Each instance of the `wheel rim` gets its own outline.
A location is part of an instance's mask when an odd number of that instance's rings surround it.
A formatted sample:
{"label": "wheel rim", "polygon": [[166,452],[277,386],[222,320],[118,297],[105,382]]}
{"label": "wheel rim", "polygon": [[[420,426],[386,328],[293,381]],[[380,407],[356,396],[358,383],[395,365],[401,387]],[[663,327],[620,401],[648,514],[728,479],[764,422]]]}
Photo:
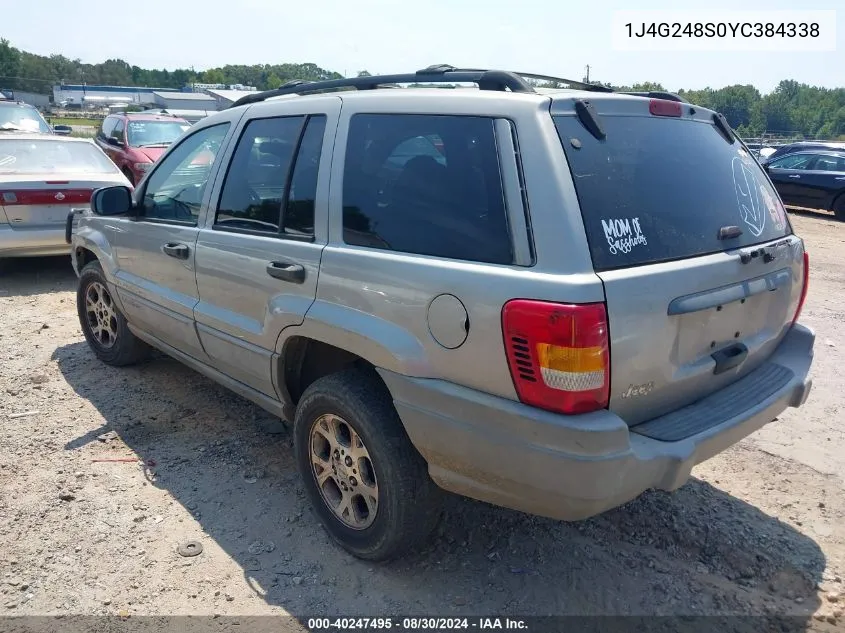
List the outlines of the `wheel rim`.
{"label": "wheel rim", "polygon": [[370,455],[360,436],[350,424],[336,415],[327,414],[320,417],[312,425],[309,443],[313,476],[325,504],[343,524],[353,529],[362,530],[372,525],[377,515],[379,498],[378,484]]}
{"label": "wheel rim", "polygon": [[94,281],[87,287],[85,295],[85,303],[87,322],[92,335],[98,344],[104,348],[111,348],[117,341],[117,315],[112,298],[102,283]]}

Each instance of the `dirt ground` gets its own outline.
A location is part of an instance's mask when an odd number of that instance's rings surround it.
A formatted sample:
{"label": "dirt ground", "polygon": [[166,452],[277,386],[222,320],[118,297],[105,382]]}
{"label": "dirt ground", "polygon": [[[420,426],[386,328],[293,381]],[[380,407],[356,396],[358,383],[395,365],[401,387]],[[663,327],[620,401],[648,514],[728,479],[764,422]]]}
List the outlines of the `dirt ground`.
{"label": "dirt ground", "polygon": [[[410,559],[381,566],[355,560],[331,544],[308,507],[296,474],[288,432],[261,410],[165,356],[131,369],[112,369],[97,361],[84,342],[75,312],[75,279],[67,259],[7,262],[0,285],[0,615],[108,614],[133,615],[213,614],[230,615],[291,614],[301,617],[330,615],[785,614],[797,615],[808,631],[845,629],[845,383],[842,366],[845,343],[845,225],[821,214],[792,215],[797,232],[806,239],[811,260],[811,288],[802,319],[817,332],[814,388],[804,409],[787,411],[778,421],[695,469],[693,480],[674,494],[651,492],[617,510],[585,522],[570,524],[537,518],[459,498],[450,498],[447,514],[429,548]],[[204,547],[198,556],[182,557],[176,547],[192,539]]]}

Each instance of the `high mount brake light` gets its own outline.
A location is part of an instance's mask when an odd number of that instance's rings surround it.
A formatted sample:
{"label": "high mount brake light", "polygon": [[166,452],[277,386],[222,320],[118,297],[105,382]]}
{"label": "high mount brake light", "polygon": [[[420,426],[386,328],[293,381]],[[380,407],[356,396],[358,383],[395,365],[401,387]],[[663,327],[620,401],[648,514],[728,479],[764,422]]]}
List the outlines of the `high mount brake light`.
{"label": "high mount brake light", "polygon": [[682,116],[682,105],[678,102],[659,99],[651,99],[649,102],[649,112],[655,116],[661,116],[678,117]]}

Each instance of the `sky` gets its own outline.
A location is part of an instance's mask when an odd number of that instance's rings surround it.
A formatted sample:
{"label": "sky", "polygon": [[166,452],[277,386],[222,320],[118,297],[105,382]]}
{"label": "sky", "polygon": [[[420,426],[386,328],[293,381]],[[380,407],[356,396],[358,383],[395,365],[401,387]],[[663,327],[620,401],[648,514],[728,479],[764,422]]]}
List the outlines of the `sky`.
{"label": "sky", "polygon": [[0,34],[18,48],[42,55],[57,53],[92,64],[119,57],[132,65],[170,69],[193,66],[197,70],[229,64],[310,63],[351,76],[364,68],[372,73],[410,72],[432,64],[447,63],[457,67],[498,68],[581,79],[590,64],[590,79],[622,85],[655,80],[671,90],[751,84],[767,94],[784,78],[825,87],[845,87],[845,3],[841,0],[714,0],[695,4],[713,23],[728,20],[733,9],[763,13],[778,10],[836,10],[836,50],[827,52],[773,51],[614,51],[612,28],[614,12],[628,9],[669,11],[684,7],[676,0],[520,0],[314,0],[306,3],[277,0],[146,0],[132,4],[107,0],[85,0],[84,7],[61,0],[39,0],[37,10],[28,2],[4,2]]}

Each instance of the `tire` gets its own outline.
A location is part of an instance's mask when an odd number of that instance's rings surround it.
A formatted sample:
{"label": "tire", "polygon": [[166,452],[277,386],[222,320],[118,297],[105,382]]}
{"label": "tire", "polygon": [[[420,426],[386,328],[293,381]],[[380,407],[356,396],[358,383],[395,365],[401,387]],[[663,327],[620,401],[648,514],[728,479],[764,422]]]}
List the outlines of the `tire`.
{"label": "tire", "polygon": [[111,295],[99,261],[92,261],[85,265],[81,271],[77,292],[77,309],[81,327],[88,344],[96,356],[104,363],[114,366],[124,366],[134,364],[146,358],[151,349],[129,330],[126,319],[119,311]]}
{"label": "tire", "polygon": [[834,213],[836,218],[841,221],[845,221],[845,193],[843,193],[834,201],[832,209]]}
{"label": "tire", "polygon": [[[404,429],[386,388],[374,372],[358,369],[350,369],[321,378],[307,388],[297,407],[293,432],[297,466],[303,479],[305,491],[325,529],[340,546],[358,558],[374,561],[386,561],[419,548],[427,541],[440,519],[443,493],[429,477],[426,462],[413,446]],[[342,430],[342,424],[352,431],[342,439],[360,437],[371,468],[363,468],[367,458],[358,459],[338,474],[328,472],[322,488],[317,484],[318,466],[312,466],[312,450],[325,454],[327,431],[336,426]],[[340,486],[349,483],[348,510],[349,521],[343,520],[330,505],[341,493]],[[375,511],[371,512],[366,500],[374,482],[377,486]],[[323,430],[314,434],[312,447],[312,432],[315,428]],[[361,519],[364,509],[368,509],[366,518]],[[327,464],[340,466],[329,459]]]}

